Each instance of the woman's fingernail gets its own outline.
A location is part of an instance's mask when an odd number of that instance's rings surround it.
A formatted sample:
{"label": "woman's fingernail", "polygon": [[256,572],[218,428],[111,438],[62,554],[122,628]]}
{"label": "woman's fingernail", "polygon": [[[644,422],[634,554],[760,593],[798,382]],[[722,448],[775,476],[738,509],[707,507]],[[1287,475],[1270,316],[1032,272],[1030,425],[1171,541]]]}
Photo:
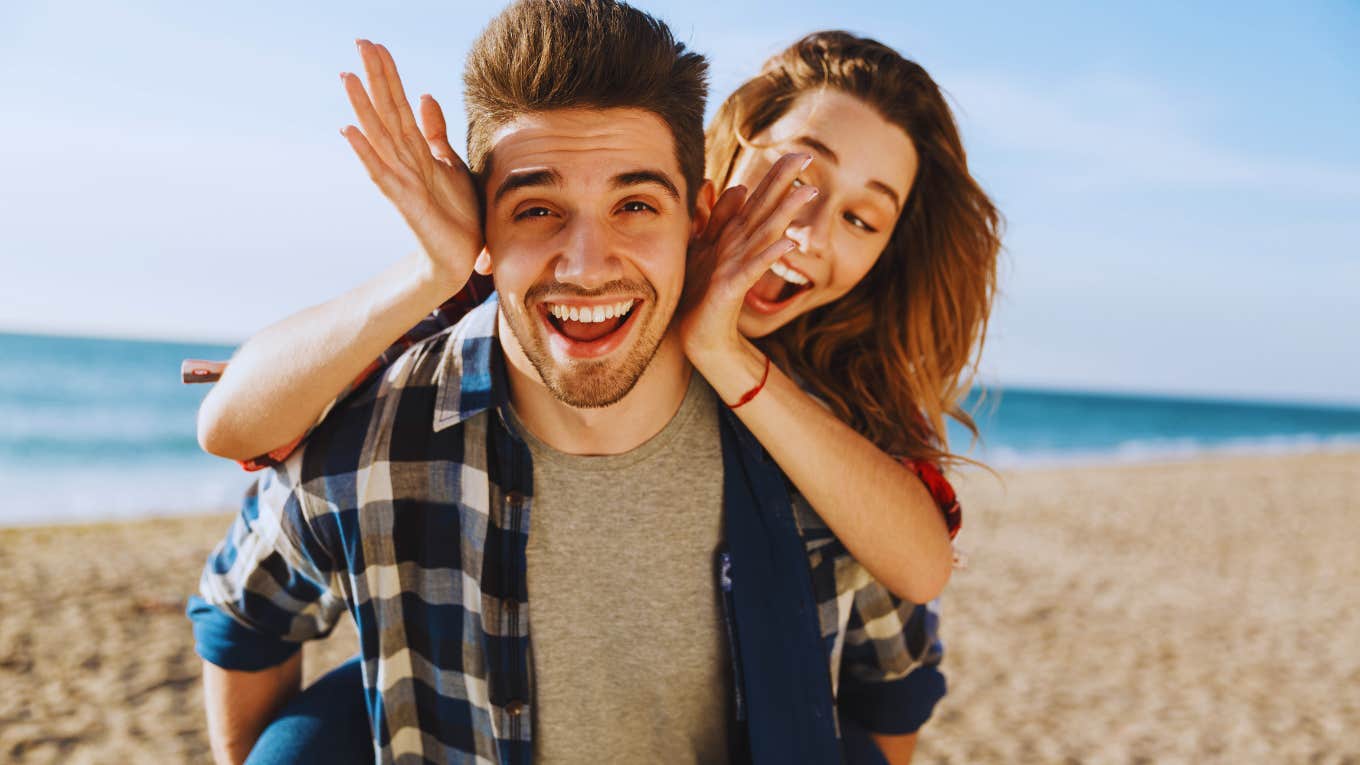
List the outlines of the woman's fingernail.
{"label": "woman's fingernail", "polygon": [[809,189],[806,194],[809,201],[819,195],[819,190],[815,187],[806,187]]}
{"label": "woman's fingernail", "polygon": [[797,247],[797,243],[792,240],[786,240],[784,247],[784,251],[790,251]]}
{"label": "woman's fingernail", "polygon": [[813,155],[805,155],[805,158],[802,163],[800,167],[801,170],[806,170],[810,165],[813,160]]}

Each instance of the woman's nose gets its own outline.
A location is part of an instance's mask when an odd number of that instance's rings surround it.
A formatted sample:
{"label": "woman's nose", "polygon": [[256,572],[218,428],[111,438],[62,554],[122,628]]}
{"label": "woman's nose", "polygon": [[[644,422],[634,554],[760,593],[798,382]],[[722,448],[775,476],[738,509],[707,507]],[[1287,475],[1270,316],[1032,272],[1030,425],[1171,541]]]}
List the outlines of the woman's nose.
{"label": "woman's nose", "polygon": [[800,209],[798,213],[786,230],[786,236],[797,243],[801,252],[808,256],[821,258],[825,256],[829,243],[829,235],[831,228],[832,209],[823,193]]}

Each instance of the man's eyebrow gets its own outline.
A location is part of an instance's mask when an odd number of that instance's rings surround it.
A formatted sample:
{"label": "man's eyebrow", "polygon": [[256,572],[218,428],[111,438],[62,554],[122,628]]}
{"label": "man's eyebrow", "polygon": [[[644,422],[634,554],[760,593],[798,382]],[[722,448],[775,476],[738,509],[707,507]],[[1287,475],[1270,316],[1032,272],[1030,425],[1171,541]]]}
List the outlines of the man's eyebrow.
{"label": "man's eyebrow", "polygon": [[658,170],[642,169],[618,174],[611,180],[611,188],[617,190],[631,186],[643,184],[655,184],[661,186],[672,199],[678,202],[680,197],[677,187],[671,179],[664,173]]}
{"label": "man's eyebrow", "polygon": [[512,171],[497,188],[493,196],[493,204],[497,203],[507,194],[517,189],[540,186],[560,186],[562,182],[560,174],[552,169],[537,169],[522,171]]}
{"label": "man's eyebrow", "polygon": [[[810,136],[799,136],[794,142],[811,148],[824,156],[834,164],[838,164],[839,159],[837,154],[822,142]],[[873,179],[866,183],[866,188],[882,193],[891,199],[895,210],[900,210],[902,202],[898,193],[887,184],[879,180]]]}

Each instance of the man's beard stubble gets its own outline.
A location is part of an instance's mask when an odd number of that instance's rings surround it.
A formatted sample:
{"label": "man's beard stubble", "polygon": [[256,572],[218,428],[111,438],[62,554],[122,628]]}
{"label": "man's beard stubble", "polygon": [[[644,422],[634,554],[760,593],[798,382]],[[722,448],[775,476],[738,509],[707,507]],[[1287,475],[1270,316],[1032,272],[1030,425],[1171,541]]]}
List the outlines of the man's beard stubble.
{"label": "man's beard stubble", "polygon": [[[660,313],[655,290],[648,282],[619,280],[590,291],[558,282],[535,285],[524,295],[523,302],[505,311],[507,322],[526,356],[551,394],[560,401],[576,408],[599,408],[614,404],[630,392],[652,360],[665,333],[666,323],[657,324]],[[545,335],[537,330],[538,323],[527,306],[558,298],[591,298],[608,296],[637,297],[640,293],[645,299],[632,310],[641,311],[645,305],[652,307],[647,316],[630,317],[630,321],[647,320],[647,325],[627,329],[637,336],[621,360],[573,360],[563,364],[551,355]]]}

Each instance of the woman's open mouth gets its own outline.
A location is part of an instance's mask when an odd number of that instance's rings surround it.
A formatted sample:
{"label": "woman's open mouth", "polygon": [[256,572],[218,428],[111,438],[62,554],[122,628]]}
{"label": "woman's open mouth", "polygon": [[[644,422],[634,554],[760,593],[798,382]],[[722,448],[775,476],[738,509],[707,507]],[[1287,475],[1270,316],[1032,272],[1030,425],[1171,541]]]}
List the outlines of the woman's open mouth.
{"label": "woman's open mouth", "polygon": [[747,293],[745,299],[745,305],[760,313],[769,314],[779,311],[799,295],[811,289],[814,285],[810,278],[781,261],[776,261]]}
{"label": "woman's open mouth", "polygon": [[641,300],[631,298],[607,303],[578,301],[540,302],[539,310],[550,331],[551,342],[568,356],[583,358],[602,356],[617,348],[627,336]]}

